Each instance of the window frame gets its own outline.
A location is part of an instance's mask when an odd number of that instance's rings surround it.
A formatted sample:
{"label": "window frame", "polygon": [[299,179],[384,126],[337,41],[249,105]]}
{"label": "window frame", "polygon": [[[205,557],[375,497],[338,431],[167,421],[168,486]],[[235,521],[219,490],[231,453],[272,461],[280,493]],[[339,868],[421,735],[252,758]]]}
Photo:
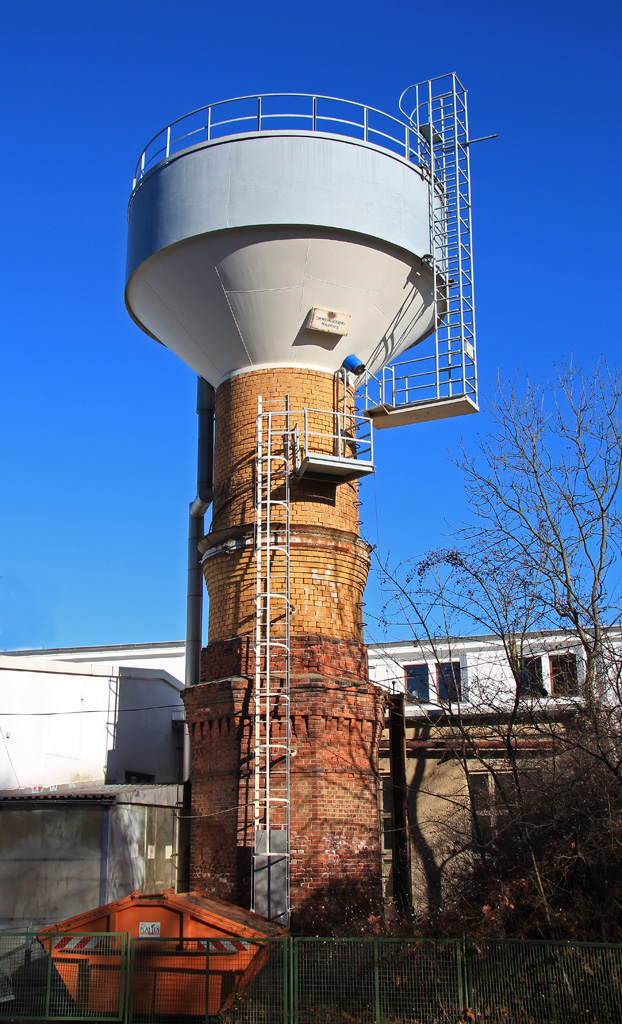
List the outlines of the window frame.
{"label": "window frame", "polygon": [[[565,698],[580,696],[578,665],[578,660],[575,652],[571,651],[565,652],[557,652],[548,654],[549,670],[549,685],[551,697]],[[557,673],[554,670],[552,661],[565,662],[573,667],[571,673],[563,672],[564,678],[564,689],[558,692],[556,678]],[[573,676],[570,680],[568,675]],[[568,686],[568,681],[572,687]]]}
{"label": "window frame", "polygon": [[[548,696],[544,683],[544,677],[543,654],[525,657],[520,659],[520,669],[521,677],[517,684],[517,692],[519,699],[525,700],[534,699],[538,699]],[[532,674],[530,670],[538,665],[538,670]]]}
{"label": "window frame", "polygon": [[[437,698],[439,702],[444,704],[459,703],[462,701],[462,668],[460,660],[454,660],[447,662],[436,662],[436,684]],[[441,691],[441,685],[445,685],[447,696],[442,696]],[[445,669],[449,669],[450,680],[447,678],[448,674]]]}
{"label": "window frame", "polygon": [[[412,702],[426,703],[430,703],[430,673],[428,663],[416,663],[414,664],[404,665],[405,693],[406,699]],[[409,670],[414,669],[425,670],[425,688],[426,696],[422,696],[421,693],[414,695],[409,689],[409,678],[415,681],[417,676],[409,676]],[[417,681],[422,683],[422,680]]]}

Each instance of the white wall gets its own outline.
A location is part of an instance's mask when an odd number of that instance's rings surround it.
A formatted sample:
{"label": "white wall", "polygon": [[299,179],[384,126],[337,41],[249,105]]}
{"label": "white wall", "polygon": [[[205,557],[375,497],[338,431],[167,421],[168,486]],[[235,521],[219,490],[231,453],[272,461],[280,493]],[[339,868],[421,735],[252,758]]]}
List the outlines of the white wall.
{"label": "white wall", "polygon": [[56,658],[5,655],[0,658],[0,789],[7,790],[53,786],[87,781],[101,783],[105,781],[109,751],[114,751],[116,782],[125,769],[153,775],[156,782],[175,782],[175,754],[176,738],[171,725],[173,717],[181,717],[180,681],[158,668],[120,668],[118,664],[92,662],[74,663]]}
{"label": "white wall", "polygon": [[118,668],[122,666],[162,670],[183,685],[185,674],[185,643],[181,641],[158,643],[114,645],[99,647],[50,649],[8,652],[3,652],[6,656],[41,660],[69,662],[77,664],[104,664]]}
{"label": "white wall", "polygon": [[[431,708],[441,706],[436,695],[436,664],[446,662],[459,662],[463,705],[480,711],[497,710],[505,701],[508,705],[514,700],[515,684],[505,651],[499,639],[491,636],[444,638],[438,641],[426,640],[416,643],[403,642],[372,645],[368,648],[370,680],[390,692],[397,694],[405,694],[405,666],[410,665],[428,665],[430,700],[420,707],[424,715]],[[582,653],[574,638],[562,633],[531,633],[523,638],[523,657],[541,657],[544,688],[550,693],[549,654],[574,653],[577,660],[578,679],[581,680],[583,669]],[[417,707],[411,703],[408,714],[417,714]],[[557,698],[556,707],[563,698]]]}

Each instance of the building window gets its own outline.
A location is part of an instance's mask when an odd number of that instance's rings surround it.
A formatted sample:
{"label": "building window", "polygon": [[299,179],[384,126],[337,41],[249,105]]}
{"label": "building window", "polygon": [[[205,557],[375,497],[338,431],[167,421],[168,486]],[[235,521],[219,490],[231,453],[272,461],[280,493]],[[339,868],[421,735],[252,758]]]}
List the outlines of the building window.
{"label": "building window", "polygon": [[437,689],[439,701],[458,702],[461,698],[461,687],[460,662],[451,662],[449,663],[438,663],[436,667],[437,685]]}
{"label": "building window", "polygon": [[542,659],[539,657],[524,658],[521,662],[520,674],[518,682],[518,696],[522,698],[530,698],[548,696],[543,684]]}
{"label": "building window", "polygon": [[576,657],[573,653],[550,655],[549,660],[551,687],[551,695],[556,696],[570,696],[579,694]]}
{"label": "building window", "polygon": [[414,701],[429,702],[429,675],[427,665],[410,665],[405,666],[406,680],[406,692],[407,698]]}
{"label": "building window", "polygon": [[473,841],[481,840],[486,846],[498,837],[500,832],[507,830],[510,826],[510,819],[508,809],[502,793],[501,786],[505,789],[507,795],[513,792],[511,774],[506,772],[496,772],[495,776],[487,772],[470,773],[468,782],[470,794],[472,813],[477,820],[477,828],[473,825]]}

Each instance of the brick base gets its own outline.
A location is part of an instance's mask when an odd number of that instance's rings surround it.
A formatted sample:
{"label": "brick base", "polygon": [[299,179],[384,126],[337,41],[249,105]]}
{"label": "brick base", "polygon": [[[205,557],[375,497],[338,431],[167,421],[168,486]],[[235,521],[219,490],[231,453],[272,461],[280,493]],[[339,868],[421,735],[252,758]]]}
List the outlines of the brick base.
{"label": "brick base", "polygon": [[[334,930],[337,922],[349,927],[376,910],[381,894],[378,801],[378,749],[386,702],[382,692],[367,681],[367,652],[362,644],[311,636],[294,638],[290,659],[291,797],[291,882],[294,928],[317,932]],[[248,908],[250,902],[251,852],[253,841],[253,778],[252,745],[253,720],[252,645],[247,637],[209,645],[204,652],[202,683],[184,693],[192,748],[193,809],[191,849],[191,885]],[[275,731],[279,731],[283,704],[275,692]]]}

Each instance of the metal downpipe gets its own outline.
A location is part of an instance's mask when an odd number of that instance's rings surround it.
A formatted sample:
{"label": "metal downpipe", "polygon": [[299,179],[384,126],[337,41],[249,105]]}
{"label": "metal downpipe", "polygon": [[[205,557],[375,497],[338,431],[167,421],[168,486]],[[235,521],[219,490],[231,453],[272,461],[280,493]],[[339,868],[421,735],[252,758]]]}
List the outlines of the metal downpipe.
{"label": "metal downpipe", "polygon": [[[215,392],[213,387],[202,378],[197,377],[198,444],[197,461],[197,494],[189,509],[187,603],[185,681],[185,687],[197,685],[200,681],[202,638],[203,591],[204,584],[198,545],[204,534],[204,515],[212,501],[213,493],[213,455]],[[178,891],[189,891],[191,796],[190,792],[191,754],[188,726],[184,724],[182,777],[183,787],[183,803],[179,833],[179,852]]]}

